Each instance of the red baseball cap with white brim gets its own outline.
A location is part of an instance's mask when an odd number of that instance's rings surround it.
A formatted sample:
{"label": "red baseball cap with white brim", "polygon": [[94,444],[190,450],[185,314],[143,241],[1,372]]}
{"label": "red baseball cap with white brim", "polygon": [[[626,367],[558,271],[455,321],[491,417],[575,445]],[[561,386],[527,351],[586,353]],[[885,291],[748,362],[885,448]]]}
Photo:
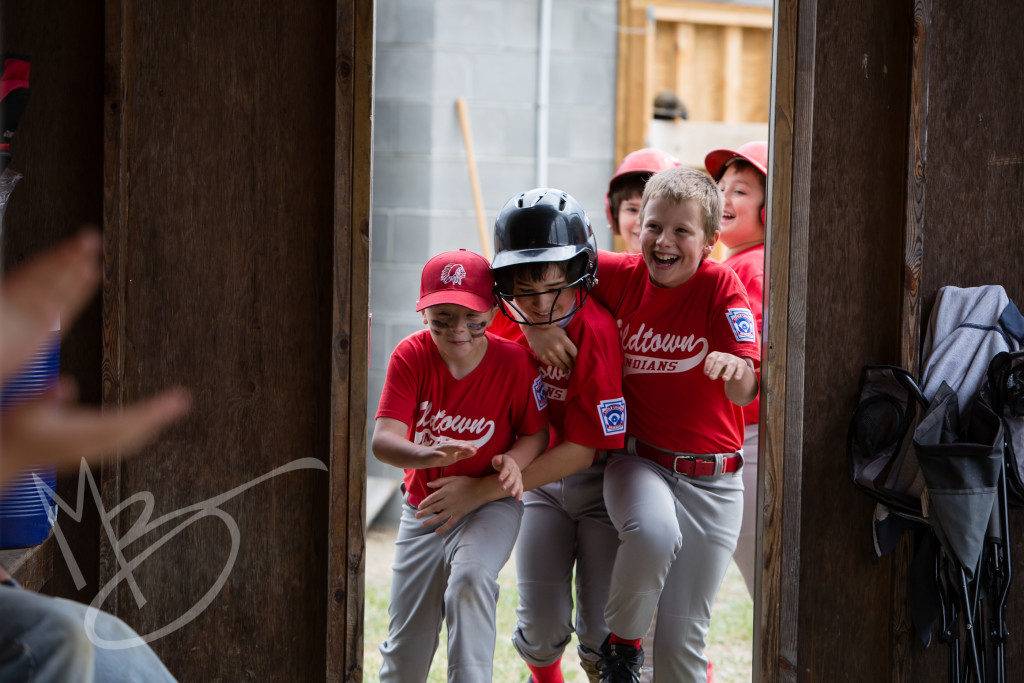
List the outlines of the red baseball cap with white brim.
{"label": "red baseball cap with white brim", "polygon": [[422,271],[420,293],[416,310],[421,311],[426,308],[441,304],[456,304],[478,312],[488,312],[494,305],[494,282],[488,261],[482,256],[464,249],[439,254],[428,261]]}

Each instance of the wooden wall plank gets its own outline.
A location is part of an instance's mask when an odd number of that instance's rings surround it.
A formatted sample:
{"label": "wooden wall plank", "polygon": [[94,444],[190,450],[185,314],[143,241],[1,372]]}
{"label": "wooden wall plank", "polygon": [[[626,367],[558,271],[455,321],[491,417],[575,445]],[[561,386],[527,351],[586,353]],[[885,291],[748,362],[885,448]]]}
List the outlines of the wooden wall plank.
{"label": "wooden wall plank", "polygon": [[701,25],[696,27],[696,51],[694,79],[697,96],[693,104],[687,103],[691,110],[690,118],[694,120],[717,121],[723,120],[724,84],[725,74],[721,57],[724,51],[723,30],[719,27]]}
{"label": "wooden wall plank", "polygon": [[742,71],[741,84],[743,95],[741,103],[740,120],[750,122],[763,122],[769,120],[771,87],[770,77],[771,71],[771,29],[751,29],[743,29],[742,48]]}
{"label": "wooden wall plank", "polygon": [[772,55],[774,88],[771,113],[768,227],[766,238],[766,269],[769,285],[764,332],[768,352],[762,365],[761,423],[765,426],[760,440],[757,545],[761,566],[755,581],[755,629],[752,680],[767,683],[797,680],[800,593],[799,589],[801,517],[802,454],[799,426],[802,422],[804,310],[808,220],[805,201],[810,185],[809,163],[812,125],[815,6],[814,2],[777,2],[773,18],[774,34]]}
{"label": "wooden wall plank", "polygon": [[[1024,7],[1019,3],[962,3],[932,3],[928,42],[927,100],[929,113],[927,128],[927,163],[923,170],[928,194],[921,219],[926,231],[921,268],[921,319],[928,321],[939,288],[948,285],[967,287],[999,283],[1019,306],[1024,306],[1024,278],[1020,275],[1024,256],[1020,217],[1024,214],[1024,147],[1020,133],[1024,128],[1024,92],[1019,86],[1019,66],[1024,56],[1018,28],[1024,20]],[[1020,616],[1024,611],[1024,550],[1023,517],[1018,509],[1010,512],[1014,574],[1007,609],[1011,633],[1019,633]],[[910,680],[937,680],[945,675],[946,648],[940,645],[929,650],[913,649]],[[1024,641],[1012,635],[1007,643],[1006,662],[1008,673],[1024,667]]]}
{"label": "wooden wall plank", "polygon": [[636,7],[636,0],[619,0],[618,31],[618,60],[616,86],[616,127],[615,154],[617,163],[629,153],[644,146],[647,123],[642,103],[645,91],[643,73],[646,56],[645,49],[645,32],[648,27],[646,11],[642,6]]}
{"label": "wooden wall plank", "polygon": [[[331,248],[333,262],[331,360],[331,436],[330,507],[328,531],[327,631],[328,669],[327,680],[348,682],[353,665],[348,660],[349,641],[347,623],[352,590],[357,590],[360,584],[351,582],[347,567],[351,516],[362,518],[363,496],[342,506],[337,502],[348,498],[351,485],[347,454],[350,427],[351,391],[349,373],[352,363],[351,312],[354,303],[350,277],[352,262],[351,246],[353,229],[352,221],[353,119],[354,80],[356,43],[355,3],[343,0],[336,3],[336,31],[334,87],[334,233]],[[356,565],[362,567],[363,557],[355,556]],[[356,616],[361,630],[361,609]]]}
{"label": "wooden wall plank", "polygon": [[651,85],[652,99],[660,92],[667,89],[674,90],[674,86],[677,80],[675,51],[676,53],[677,34],[675,25],[658,21],[655,26],[654,63],[653,76]]}
{"label": "wooden wall plank", "polygon": [[[326,463],[330,448],[330,346],[334,219],[335,31],[335,3],[307,0],[289,4],[229,1],[215,3],[126,3],[108,7],[108,58],[115,80],[108,98],[108,218],[106,289],[112,298],[104,369],[113,386],[105,395],[114,407],[175,383],[193,388],[193,415],[120,469],[120,499],[145,490],[155,494],[155,516],[203,501],[309,455]],[[235,679],[253,674],[268,680],[315,680],[324,678],[329,490],[325,472],[304,470],[278,476],[218,506],[237,526],[237,555],[232,561],[232,525],[220,518],[204,518],[182,532],[135,572],[147,605],[122,590],[114,603],[119,614],[145,634],[161,628],[196,603],[203,607],[192,621],[152,644],[182,680]],[[205,598],[227,566],[231,570],[219,595]]]}
{"label": "wooden wall plank", "polygon": [[332,247],[334,268],[331,358],[331,467],[327,605],[327,681],[362,681],[362,671],[365,544],[365,444],[367,364],[354,359],[368,358],[369,246],[371,204],[373,48],[374,3],[370,0],[339,1],[337,11],[335,182],[335,232]]}
{"label": "wooden wall plank", "polygon": [[732,26],[725,26],[723,30],[722,68],[724,81],[722,91],[722,120],[728,122],[737,122],[742,120],[742,113],[744,93],[743,86],[743,32],[740,27]]}
{"label": "wooden wall plank", "polygon": [[[125,74],[126,10],[125,0],[106,0],[104,20],[104,66],[105,78],[103,116],[103,219],[102,334],[103,352],[101,369],[103,405],[116,409],[125,403],[124,385],[125,307],[124,243],[127,233],[127,199],[128,171],[125,121],[128,85]],[[118,562],[109,538],[123,537],[123,519],[120,515],[103,524],[98,541],[98,578],[105,584],[117,574]],[[117,456],[104,461],[100,468],[99,486],[105,510],[114,509],[123,500],[121,458]],[[117,615],[120,593],[115,591],[105,603],[105,609]]]}
{"label": "wooden wall plank", "polygon": [[[657,50],[657,43],[658,33],[655,26],[651,26],[654,30],[644,35],[642,70],[640,76],[641,88],[639,104],[634,103],[638,111],[639,118],[643,123],[643,130],[642,134],[645,138],[647,127],[646,123],[653,117],[653,100],[656,93],[658,69]],[[637,148],[647,145],[645,140]]]}
{"label": "wooden wall plank", "polygon": [[[932,0],[915,0],[911,38],[910,73],[910,106],[908,120],[908,149],[905,172],[907,188],[904,227],[900,346],[900,366],[919,376],[919,364],[922,323],[920,305],[921,272],[925,231],[924,216],[926,187],[928,102],[928,32]],[[909,681],[912,674],[912,654],[915,637],[909,603],[908,578],[914,552],[913,538],[907,535],[893,552],[891,567],[892,614],[891,621],[891,682]]]}
{"label": "wooden wall plank", "polygon": [[696,42],[696,31],[693,23],[677,23],[675,34],[675,79],[674,90],[680,99],[689,107],[694,100],[696,95],[693,76],[694,70]]}
{"label": "wooden wall plank", "polygon": [[[372,0],[357,0],[355,17],[356,37],[354,66],[352,194],[352,225],[350,278],[352,297],[351,323],[352,358],[367,358],[367,363],[354,362],[349,365],[349,425],[360,426],[349,430],[348,449],[349,484],[348,509],[353,510],[355,500],[364,501],[366,488],[366,431],[363,427],[367,422],[368,371],[370,351],[370,326],[369,295],[372,203],[373,112],[375,13],[376,3]],[[346,664],[349,680],[358,683],[362,680],[364,582],[365,530],[365,503],[361,502],[356,509],[359,514],[350,514],[348,522],[348,550],[346,565],[350,586],[346,623]]]}
{"label": "wooden wall plank", "polygon": [[[800,593],[799,662],[808,680],[887,680],[891,668],[891,559],[874,562],[870,534],[873,503],[850,483],[845,453],[845,441],[863,364],[898,362],[903,265],[902,250],[883,247],[901,234],[905,213],[905,156],[909,102],[910,11],[887,0],[874,0],[854,6],[819,2],[815,26],[813,155],[810,159],[811,190],[805,201],[810,218],[808,274],[805,308],[807,322],[802,435],[803,454]],[[864,657],[867,652],[886,655]]]}

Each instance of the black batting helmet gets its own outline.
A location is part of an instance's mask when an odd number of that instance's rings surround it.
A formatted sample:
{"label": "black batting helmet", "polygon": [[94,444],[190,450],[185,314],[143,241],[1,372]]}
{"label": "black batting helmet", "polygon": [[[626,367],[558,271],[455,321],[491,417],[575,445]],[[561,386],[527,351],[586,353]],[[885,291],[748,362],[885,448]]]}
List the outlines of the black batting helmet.
{"label": "black batting helmet", "polygon": [[[494,224],[494,239],[495,255],[490,266],[496,271],[508,266],[531,262],[561,262],[577,259],[568,269],[568,280],[574,281],[586,275],[595,276],[597,264],[597,245],[588,217],[579,203],[566,192],[551,188],[536,188],[516,195],[505,203]],[[594,282],[586,281],[588,291]]]}
{"label": "black batting helmet", "polygon": [[572,286],[579,285],[584,295],[573,310],[577,309],[596,282],[597,258],[597,244],[588,217],[579,203],[567,192],[551,188],[537,188],[517,194],[505,203],[494,224],[494,239],[495,255],[491,264],[495,277],[499,298],[509,300],[512,290],[511,266],[548,262],[565,263],[566,279]]}

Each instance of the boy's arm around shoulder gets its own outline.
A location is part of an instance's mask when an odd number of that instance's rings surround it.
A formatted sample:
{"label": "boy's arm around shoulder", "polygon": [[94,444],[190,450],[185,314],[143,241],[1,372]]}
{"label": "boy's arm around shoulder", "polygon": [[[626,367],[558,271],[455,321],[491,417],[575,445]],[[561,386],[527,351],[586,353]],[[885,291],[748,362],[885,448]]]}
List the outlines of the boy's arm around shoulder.
{"label": "boy's arm around shoulder", "polygon": [[535,326],[524,324],[520,326],[534,356],[542,363],[549,366],[558,368],[566,372],[571,372],[578,352],[576,345],[569,338],[564,329],[555,325]]}
{"label": "boy's arm around shoulder", "polygon": [[[538,326],[520,325],[534,355],[540,362],[567,372],[571,372],[578,354],[578,348],[560,326]],[[589,294],[585,306],[596,302],[605,310],[614,308],[624,294],[624,288],[617,282],[624,270],[627,255],[603,250],[598,250],[598,261],[597,282]]]}
{"label": "boy's arm around shoulder", "polygon": [[522,470],[544,451],[549,441],[547,399],[539,369],[536,362],[526,349],[518,345],[513,345],[515,357],[509,359],[514,365],[510,378],[514,386],[523,386],[513,399],[509,416],[515,426],[517,438],[507,451],[492,458],[492,467],[498,471],[502,487],[517,499],[521,499],[522,489]]}
{"label": "boy's arm around shoulder", "polygon": [[587,469],[593,464],[595,452],[599,449],[622,448],[622,437],[609,437],[606,430],[603,435],[597,404],[619,401],[625,410],[621,382],[622,355],[615,322],[610,313],[596,300],[588,300],[581,311],[582,323],[577,332],[579,353],[575,369],[571,376],[562,425],[564,440],[545,452],[523,471],[523,490],[531,490]]}

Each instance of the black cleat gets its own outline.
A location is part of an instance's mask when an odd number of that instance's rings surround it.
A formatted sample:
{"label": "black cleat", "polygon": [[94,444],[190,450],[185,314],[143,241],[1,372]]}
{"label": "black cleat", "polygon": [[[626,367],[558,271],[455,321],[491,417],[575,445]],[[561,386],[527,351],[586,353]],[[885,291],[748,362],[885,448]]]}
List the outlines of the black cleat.
{"label": "black cleat", "polygon": [[601,648],[600,657],[597,663],[601,683],[638,683],[644,658],[643,648],[631,645],[618,643],[611,643],[607,637]]}

